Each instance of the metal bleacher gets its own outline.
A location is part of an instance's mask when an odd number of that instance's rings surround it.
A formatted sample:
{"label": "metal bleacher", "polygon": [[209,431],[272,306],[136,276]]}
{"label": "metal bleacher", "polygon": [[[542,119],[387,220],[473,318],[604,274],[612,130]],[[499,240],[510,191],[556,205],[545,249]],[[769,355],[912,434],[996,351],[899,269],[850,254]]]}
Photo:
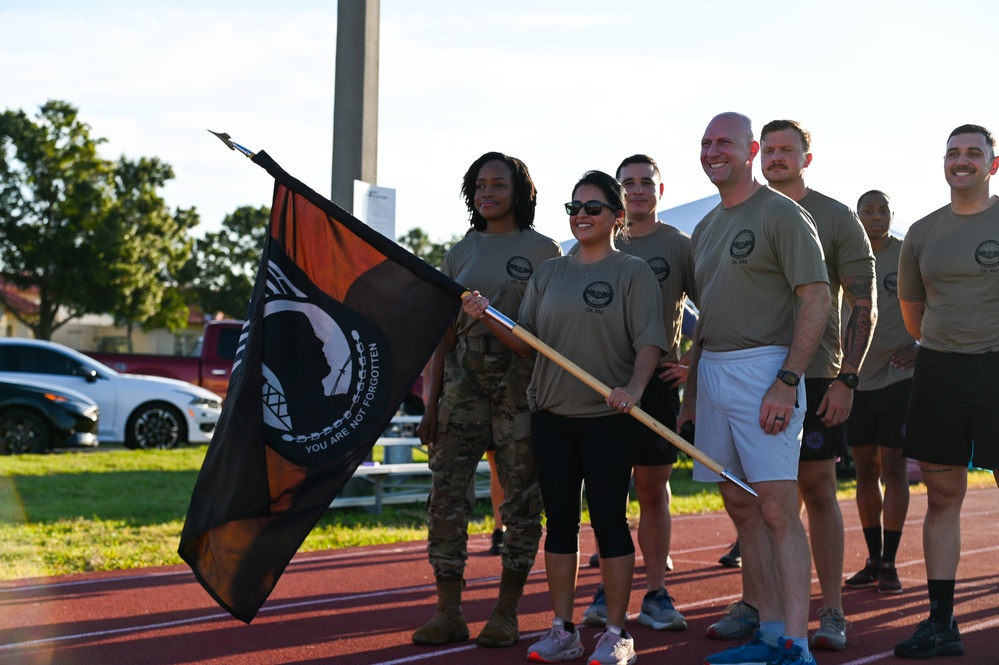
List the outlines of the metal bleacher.
{"label": "metal bleacher", "polygon": [[[330,508],[367,507],[380,514],[383,505],[425,502],[430,490],[431,472],[426,461],[413,461],[413,450],[421,445],[415,434],[415,429],[420,420],[420,416],[396,415],[385,432],[375,443],[374,448],[382,448],[382,462],[365,462],[357,468],[348,484],[350,489],[334,499]],[[476,498],[489,497],[490,473],[488,463],[483,460],[478,464],[474,490]]]}

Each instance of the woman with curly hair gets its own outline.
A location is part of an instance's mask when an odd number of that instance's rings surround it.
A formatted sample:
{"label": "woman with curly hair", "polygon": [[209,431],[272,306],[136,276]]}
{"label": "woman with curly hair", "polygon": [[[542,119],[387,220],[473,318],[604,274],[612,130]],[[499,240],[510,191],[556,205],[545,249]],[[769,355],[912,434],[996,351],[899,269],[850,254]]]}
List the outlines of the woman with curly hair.
{"label": "woman with curly hair", "polygon": [[[411,637],[416,644],[436,645],[465,640],[470,636],[461,608],[464,569],[467,558],[467,527],[473,506],[468,489],[484,453],[494,445],[495,467],[505,496],[500,508],[504,527],[499,600],[476,643],[488,647],[507,647],[519,640],[517,606],[537,551],[541,533],[541,500],[532,452],[526,391],[534,361],[512,353],[485,324],[461,313],[443,337],[430,362],[426,411],[416,432],[428,450],[433,482],[428,503],[428,555],[436,580],[438,602],[436,614]],[[541,263],[562,253],[557,243],[533,230],[537,191],[523,161],[494,151],[477,158],[465,173],[462,188],[471,226],[466,236],[449,250],[440,270],[462,285],[490,294],[501,307],[517,312],[530,276]]]}

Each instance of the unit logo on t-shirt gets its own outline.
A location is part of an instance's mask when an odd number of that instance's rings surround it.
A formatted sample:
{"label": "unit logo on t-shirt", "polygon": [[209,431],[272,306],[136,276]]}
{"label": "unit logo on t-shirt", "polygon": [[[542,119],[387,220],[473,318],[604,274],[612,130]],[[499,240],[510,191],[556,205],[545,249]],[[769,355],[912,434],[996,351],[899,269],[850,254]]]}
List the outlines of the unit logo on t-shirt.
{"label": "unit logo on t-shirt", "polygon": [[648,264],[652,269],[661,285],[670,276],[670,266],[667,260],[662,257],[654,257],[648,260]]}
{"label": "unit logo on t-shirt", "polygon": [[999,272],[999,241],[993,240],[987,240],[979,245],[976,249],[975,256],[976,261],[984,268],[986,272]]}
{"label": "unit logo on t-shirt", "polygon": [[739,263],[744,263],[755,247],[755,236],[750,230],[746,229],[738,233],[732,242],[730,249],[730,255]]}
{"label": "unit logo on t-shirt", "polygon": [[883,286],[886,292],[893,296],[897,297],[898,279],[898,272],[892,272],[885,275],[883,282]]}
{"label": "unit logo on t-shirt", "polygon": [[586,286],[583,292],[583,298],[587,305],[595,310],[601,310],[609,305],[613,301],[614,295],[612,287],[608,282],[602,281],[595,281]]}
{"label": "unit logo on t-shirt", "polygon": [[506,267],[508,274],[515,279],[525,281],[529,279],[533,273],[533,267],[529,259],[521,256],[513,256],[508,261]]}

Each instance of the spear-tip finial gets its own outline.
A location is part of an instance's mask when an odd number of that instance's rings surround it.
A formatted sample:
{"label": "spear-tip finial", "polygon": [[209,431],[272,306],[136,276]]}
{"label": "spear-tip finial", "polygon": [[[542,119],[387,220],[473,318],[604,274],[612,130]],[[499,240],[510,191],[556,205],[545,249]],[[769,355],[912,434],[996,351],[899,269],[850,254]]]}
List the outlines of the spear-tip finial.
{"label": "spear-tip finial", "polygon": [[249,158],[253,158],[255,154],[253,152],[233,141],[228,133],[220,132],[215,132],[209,129],[208,131],[218,138],[231,150],[238,151]]}

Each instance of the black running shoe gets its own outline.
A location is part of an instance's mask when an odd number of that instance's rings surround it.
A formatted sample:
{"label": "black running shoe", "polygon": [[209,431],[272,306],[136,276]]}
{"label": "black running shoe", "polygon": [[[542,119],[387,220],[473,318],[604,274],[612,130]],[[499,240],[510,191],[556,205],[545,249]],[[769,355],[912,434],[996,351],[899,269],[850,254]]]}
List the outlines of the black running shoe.
{"label": "black running shoe", "polygon": [[738,539],[731,547],[730,551],[720,558],[719,562],[722,566],[734,568],[742,568],[742,562]]}
{"label": "black running shoe", "polygon": [[909,639],[896,645],[894,651],[896,656],[913,659],[927,659],[939,656],[959,656],[964,654],[964,648],[959,634],[957,622],[952,618],[949,627],[930,618],[919,623],[913,636]]}
{"label": "black running shoe", "polygon": [[880,561],[872,558],[868,558],[863,569],[846,580],[845,579],[844,586],[852,588],[865,588],[878,586],[880,575]]}
{"label": "black running shoe", "polygon": [[503,541],[504,531],[501,529],[495,529],[492,535],[492,541],[489,553],[493,555],[498,555],[502,554],[503,548]]}
{"label": "black running shoe", "polygon": [[897,594],[902,593],[903,589],[894,563],[885,561],[880,564],[878,584],[878,592],[882,594]]}

